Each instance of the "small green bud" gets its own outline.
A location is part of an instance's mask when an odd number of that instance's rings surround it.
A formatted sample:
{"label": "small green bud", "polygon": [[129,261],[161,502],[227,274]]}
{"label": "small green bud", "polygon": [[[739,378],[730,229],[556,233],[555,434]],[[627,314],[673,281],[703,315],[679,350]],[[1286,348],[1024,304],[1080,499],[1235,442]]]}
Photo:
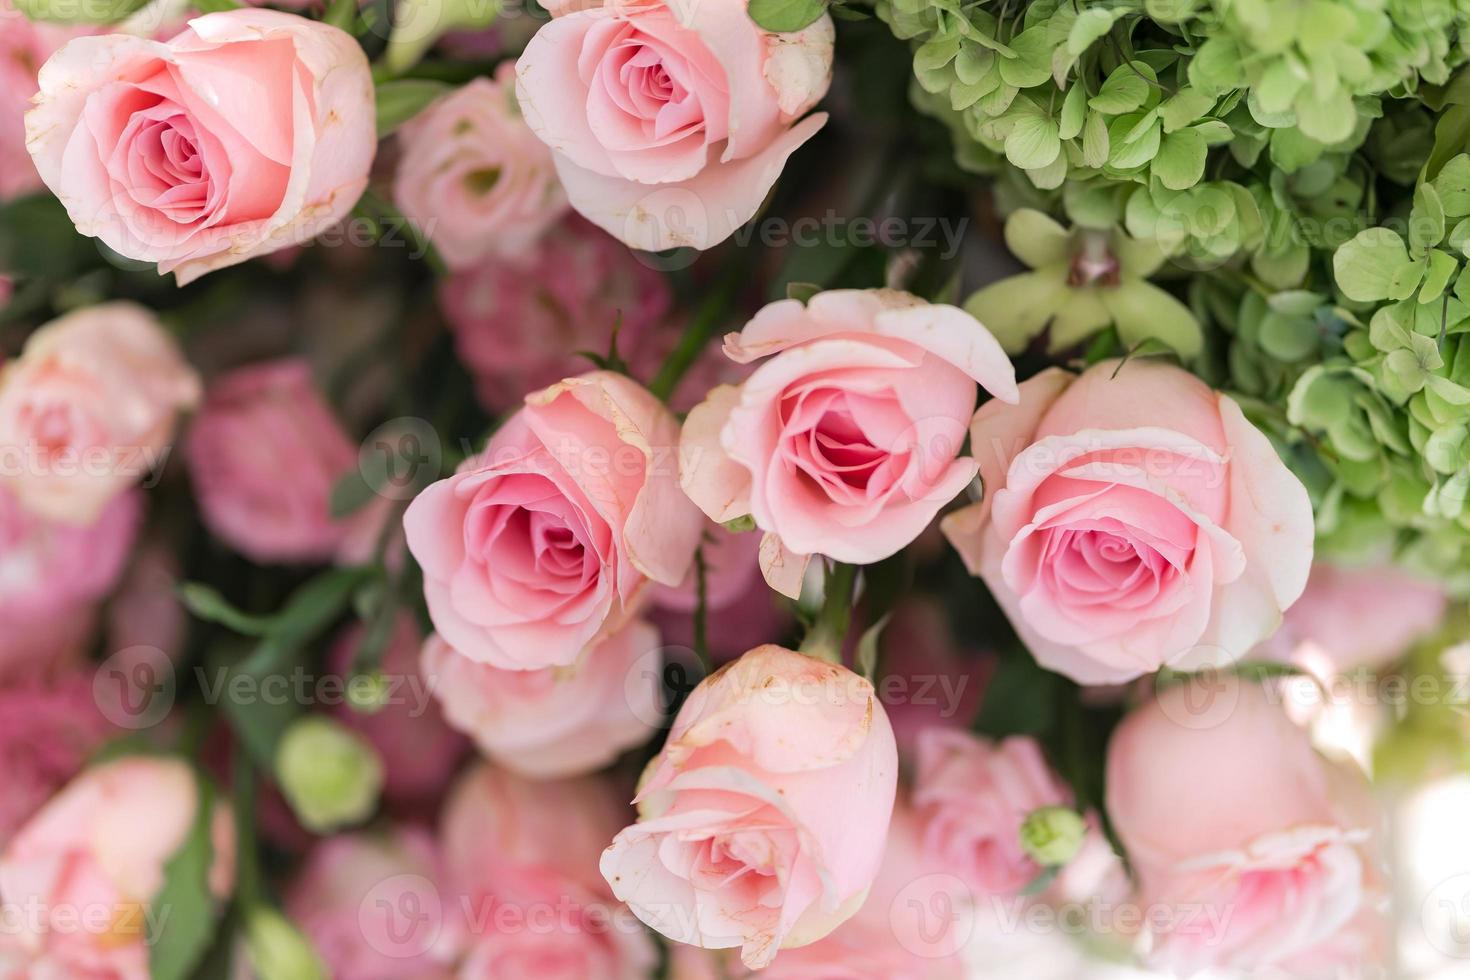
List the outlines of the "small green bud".
{"label": "small green bud", "polygon": [[1087,831],[1087,826],[1082,816],[1072,809],[1061,806],[1050,806],[1036,809],[1027,816],[1020,829],[1021,842],[1024,852],[1044,868],[1064,865],[1072,859],[1080,848]]}
{"label": "small green bud", "polygon": [[348,678],[346,689],[348,703],[357,712],[368,715],[376,714],[386,706],[390,690],[389,679],[379,670],[367,673],[354,674]]}
{"label": "small green bud", "polygon": [[383,765],[374,748],[361,737],[334,720],[323,715],[309,715],[294,722],[282,737],[276,756],[275,775],[283,794],[304,826],[319,833],[362,822],[374,812],[384,780]]}
{"label": "small green bud", "polygon": [[752,531],[756,529],[756,525],[752,515],[747,514],[724,522],[723,526],[729,531],[735,533],[739,533]]}
{"label": "small green bud", "polygon": [[268,906],[260,905],[247,912],[245,924],[247,951],[256,976],[274,980],[325,980],[327,973],[315,949],[302,933],[279,912]]}

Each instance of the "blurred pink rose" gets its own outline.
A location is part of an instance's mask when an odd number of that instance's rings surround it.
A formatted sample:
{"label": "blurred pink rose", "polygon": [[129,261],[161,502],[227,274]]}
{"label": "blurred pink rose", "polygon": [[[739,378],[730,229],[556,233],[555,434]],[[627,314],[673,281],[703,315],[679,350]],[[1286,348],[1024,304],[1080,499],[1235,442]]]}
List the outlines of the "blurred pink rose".
{"label": "blurred pink rose", "polygon": [[944,529],[972,573],[982,577],[1039,663],[1084,684],[1114,684],[1169,666],[1187,669],[1233,662],[1274,631],[1305,585],[1313,548],[1313,517],[1306,491],[1232,399],[1214,392],[1191,373],[1160,361],[1098,363],[1079,377],[1053,367],[1022,384],[1020,405],[987,404],[976,414],[970,433],[987,498],[945,518]]}
{"label": "blurred pink rose", "polygon": [[454,907],[463,912],[467,951],[456,977],[463,980],[641,980],[649,975],[659,959],[650,936],[611,896],[597,872],[598,853],[626,818],[627,808],[619,803],[609,782],[595,778],[531,781],[483,765],[467,774],[449,798],[442,818],[441,839]]}
{"label": "blurred pink rose", "polygon": [[3,455],[3,478],[27,508],[50,519],[82,525],[93,524],[109,502],[167,460],[179,412],[194,407],[200,397],[200,381],[153,313],[131,303],[115,302],[83,309],[46,324],[29,337],[18,359],[8,364],[0,378],[0,451]]}
{"label": "blurred pink rose", "polygon": [[662,716],[658,630],[637,620],[590,647],[575,666],[519,671],[507,670],[470,660],[434,635],[424,644],[421,671],[452,725],[471,736],[484,754],[505,768],[531,778],[555,778],[592,772],[609,764],[622,753],[649,740]]}
{"label": "blurred pink rose", "polygon": [[656,342],[656,332],[672,306],[668,285],[661,275],[636,261],[627,248],[580,219],[574,218],[554,228],[517,259],[495,258],[480,262],[441,280],[438,301],[453,329],[458,355],[475,379],[480,400],[488,410],[498,413],[515,404],[522,394],[585,370],[589,362],[577,352],[607,353],[616,326],[619,350],[637,377],[651,377],[670,344]]}
{"label": "blurred pink rose", "polygon": [[210,382],[203,405],[187,436],[187,459],[204,521],[212,534],[257,563],[327,561],[340,546],[347,531],[344,522],[332,520],[330,501],[334,483],[357,464],[357,450],[313,382],[310,365],[303,360],[289,359],[242,367]]}
{"label": "blurred pink rose", "polygon": [[404,825],[383,833],[361,833],[336,836],[320,842],[312,849],[285,896],[285,910],[313,944],[334,980],[449,980],[458,941],[438,890],[443,875],[433,836],[418,827]]}
{"label": "blurred pink rose", "polygon": [[[26,139],[24,117],[38,88],[37,73],[52,53],[72,38],[92,33],[92,29],[31,22],[15,8],[11,0],[0,0],[0,202],[42,189],[44,185],[25,148]],[[4,305],[4,297],[0,294],[0,306]]]}
{"label": "blurred pink rose", "polygon": [[870,683],[846,669],[774,646],[763,646],[715,672],[689,695],[639,794],[641,821],[621,831],[601,857],[602,875],[639,918],[674,941],[710,948],[740,947],[743,962],[754,969],[767,966],[783,946],[797,947],[820,939],[859,909],[879,869],[893,805],[898,764],[891,728]]}
{"label": "blurred pink rose", "polygon": [[744,0],[718,0],[689,4],[650,2],[606,4],[561,15],[539,29],[517,62],[520,102],[528,124],[554,152],[557,170],[575,209],[632,247],[654,251],[685,245],[705,250],[728,237],[755,214],[780,174],[788,156],[823,127],[825,113],[800,118],[822,98],[830,82],[835,28],[827,14],[797,34],[769,34],[750,20]]}
{"label": "blurred pink rose", "polygon": [[740,333],[726,336],[725,353],[740,364],[771,357],[738,386],[719,386],[688,415],[681,444],[681,480],[686,492],[712,520],[723,523],[748,514],[766,535],[761,547],[761,567],[773,589],[796,599],[810,555],[822,554],[843,562],[868,564],[890,556],[914,540],[945,505],[969,484],[978,470],[975,461],[958,456],[977,400],[977,382],[1001,399],[1016,399],[1014,371],[998,342],[977,320],[955,307],[929,304],[908,294],[886,290],[838,290],[817,294],[806,304],[789,299],[767,305]]}
{"label": "blurred pink rose", "polygon": [[1020,829],[1030,812],[1044,807],[1072,805],[1071,793],[1051,769],[1034,738],[1016,736],[994,743],[965,731],[946,727],[927,729],[918,735],[918,764],[912,803],[922,827],[923,845],[933,864],[957,876],[979,894],[1010,896],[1022,892],[1043,870],[1022,848]]}
{"label": "blurred pink rose", "polygon": [[1248,970],[1278,966],[1308,977],[1307,963],[1321,964],[1357,944],[1341,935],[1345,929],[1360,935],[1362,913],[1383,914],[1375,838],[1381,821],[1362,775],[1350,763],[1329,761],[1314,750],[1306,733],[1291,723],[1278,700],[1259,685],[1229,679],[1224,686],[1213,681],[1185,681],[1165,689],[1157,699],[1128,716],[1112,738],[1107,761],[1107,809],[1137,877],[1142,904],[1178,913],[1157,919],[1149,956],[1152,963],[1185,975],[1211,967]]}
{"label": "blurred pink rose", "polygon": [[426,600],[437,631],[456,650],[474,661],[519,670],[572,665],[595,638],[616,631],[643,603],[649,581],[677,585],[688,572],[703,524],[697,510],[680,494],[674,457],[679,425],[650,393],[622,375],[595,371],[528,395],[525,407],[497,431],[481,454],[466,461],[454,476],[431,485],[414,500],[404,517],[409,548],[423,569]]}
{"label": "blurred pink rose", "polygon": [[141,521],[142,501],[137,491],[126,492],[112,500],[94,524],[86,528],[50,522],[27,512],[9,492],[0,487],[0,619],[5,625],[0,635],[0,681],[51,674],[75,664],[91,640],[99,603],[115,586],[125,566]]}
{"label": "blurred pink rose", "polygon": [[400,129],[399,140],[404,149],[393,189],[398,207],[431,241],[449,269],[463,269],[491,256],[521,257],[567,210],[566,198],[557,179],[550,151],[527,127],[516,104],[513,64],[503,61],[494,79],[480,77],[434,102]]}
{"label": "blurred pink rose", "polygon": [[[177,758],[131,756],[89,769],[44,805],[10,841],[0,859],[0,890],[9,906],[30,910],[7,931],[34,960],[37,977],[98,977],[110,980],[148,980],[149,949],[145,942],[151,925],[165,911],[149,908],[164,883],[164,866],[186,839],[195,821],[199,793],[190,765]],[[215,859],[209,874],[209,889],[222,900],[233,886],[235,849],[234,833],[228,804],[216,801],[211,820]]]}
{"label": "blurred pink rose", "polygon": [[[448,726],[434,698],[436,691],[419,675],[418,660],[422,639],[415,617],[405,610],[396,619],[379,667],[385,682],[386,703],[376,711],[361,711],[346,703],[336,707],[333,712],[340,722],[363,735],[377,751],[385,767],[384,795],[393,802],[436,803],[451,780],[468,747],[467,740]],[[353,675],[353,660],[366,634],[366,628],[356,623],[341,631],[328,656],[328,670],[350,682]]]}
{"label": "blurred pink rose", "polygon": [[[754,647],[782,636],[796,620],[787,603],[766,587],[758,566],[759,534],[732,532],[718,525],[707,524],[703,540],[706,583],[706,638],[712,659],[723,663]],[[693,567],[679,588],[658,585],[653,591],[651,619],[659,626],[668,645],[692,649],[695,644],[694,615],[699,605],[697,572]]]}
{"label": "blurred pink rose", "polygon": [[1407,652],[1412,643],[1435,630],[1444,618],[1448,600],[1443,587],[1388,563],[1351,568],[1320,561],[1313,565],[1304,593],[1287,613],[1281,629],[1266,641],[1257,654],[1289,662],[1298,654],[1319,657],[1343,672],[1357,667],[1382,668]]}
{"label": "blurred pink rose", "polygon": [[[195,18],[184,32],[165,43],[124,35],[76,39],[50,59],[40,73],[40,96],[26,119],[28,148],[44,181],[61,200],[79,230],[129,258],[158,263],[160,273],[174,272],[181,285],[217,269],[309,240],[345,216],[361,197],[376,150],[375,97],[368,63],[355,39],[339,29],[291,14],[265,10],[231,10]],[[249,65],[248,84],[241,84],[243,65]]]}
{"label": "blurred pink rose", "polygon": [[992,652],[959,647],[941,604],[931,598],[916,594],[899,601],[881,635],[877,686],[892,724],[902,757],[907,761],[916,757],[920,735],[926,729],[937,727],[968,729],[977,713],[996,661]]}
{"label": "blurred pink rose", "polygon": [[106,740],[118,733],[102,714],[94,698],[91,672],[79,668],[51,680],[0,685],[0,770],[6,774],[5,792],[0,795],[0,848],[55,793],[81,770],[86,761]]}

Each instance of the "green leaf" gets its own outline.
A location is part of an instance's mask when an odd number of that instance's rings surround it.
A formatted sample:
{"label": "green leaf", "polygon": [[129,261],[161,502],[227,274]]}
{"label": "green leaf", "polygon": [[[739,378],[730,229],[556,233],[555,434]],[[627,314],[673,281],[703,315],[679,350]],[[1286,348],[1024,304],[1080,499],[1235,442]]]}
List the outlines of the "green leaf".
{"label": "green leaf", "polygon": [[1089,100],[1089,107],[1109,115],[1117,115],[1134,111],[1143,106],[1149,96],[1150,84],[1144,77],[1140,77],[1139,71],[1152,75],[1151,70],[1138,61],[1131,65],[1121,65],[1113,70],[1097,94]]}
{"label": "green leaf", "polygon": [[[86,0],[82,3],[75,0],[15,0],[14,6],[30,20],[78,24],[110,24],[122,20],[145,5],[148,0]],[[0,30],[8,31],[18,29],[13,27],[4,27]]]}
{"label": "green leaf", "polygon": [[1086,93],[1081,85],[1074,85],[1068,92],[1063,102],[1058,124],[1060,138],[1064,140],[1074,139],[1082,130],[1087,112]]}
{"label": "green leaf", "polygon": [[1002,58],[999,65],[1001,78],[1009,85],[1019,88],[1030,88],[1042,85],[1051,79],[1051,56],[1053,47],[1047,36],[1045,24],[1024,31],[1009,42],[1014,56]]}
{"label": "green leaf", "polygon": [[193,823],[183,843],[164,866],[162,888],[149,904],[156,915],[147,940],[150,980],[186,980],[209,947],[217,922],[217,905],[209,886],[209,877],[214,861],[212,838],[213,794],[208,782],[196,775],[195,780],[197,805]]}
{"label": "green leaf", "polygon": [[1196,88],[1186,87],[1162,103],[1159,108],[1161,121],[1166,134],[1184,128],[1197,120],[1212,108],[1216,102],[1216,98]]}
{"label": "green leaf", "polygon": [[749,17],[764,30],[780,33],[800,31],[820,18],[827,8],[826,0],[750,0],[748,7]]}
{"label": "green leaf", "polygon": [[265,635],[275,624],[274,617],[246,613],[231,604],[214,588],[199,582],[187,582],[179,587],[179,595],[185,607],[199,619],[221,625],[243,635],[256,637]]}
{"label": "green leaf", "polygon": [[1082,133],[1083,144],[1082,151],[1084,165],[1096,169],[1106,166],[1110,152],[1110,140],[1106,118],[1103,113],[1089,111]]}
{"label": "green leaf", "polygon": [[1449,160],[1433,180],[1433,185],[1440,198],[1444,214],[1450,218],[1458,218],[1470,214],[1470,156],[1460,154]]}
{"label": "green leaf", "polygon": [[1114,118],[1108,129],[1110,149],[1107,165],[1111,168],[1122,171],[1131,170],[1148,164],[1158,152],[1161,141],[1161,128],[1155,113],[1134,113]]}
{"label": "green leaf", "polygon": [[1445,213],[1437,193],[1431,183],[1421,183],[1415,190],[1412,207],[1409,217],[1409,253],[1416,258],[1424,256],[1428,249],[1438,244],[1443,239],[1445,232]]}
{"label": "green leaf", "polygon": [[1185,129],[1163,136],[1157,155],[1153,159],[1151,173],[1167,188],[1173,190],[1185,190],[1194,186],[1203,175],[1206,160],[1207,148],[1204,137],[1192,129]]}
{"label": "green leaf", "polygon": [[1075,58],[1081,55],[1094,43],[1105,35],[1114,23],[1125,11],[1121,8],[1117,10],[1110,10],[1100,7],[1088,7],[1077,16],[1068,33],[1066,46],[1067,52]]}
{"label": "green leaf", "polygon": [[1424,279],[1417,300],[1422,304],[1432,302],[1440,298],[1448,284],[1459,270],[1459,262],[1451,255],[1443,251],[1436,249],[1430,252],[1425,260],[1426,268]]}
{"label": "green leaf", "polygon": [[1054,118],[1041,112],[1033,106],[1031,110],[1021,112],[1014,117],[1012,128],[1005,141],[1005,155],[1013,165],[1026,170],[1040,169],[1053,163],[1061,152],[1061,146],[1058,123]]}
{"label": "green leaf", "polygon": [[1411,262],[1402,238],[1390,228],[1375,227],[1364,230],[1338,248],[1333,257],[1334,274],[1339,288],[1346,297],[1357,302],[1373,302],[1387,299],[1393,290],[1394,279]]}
{"label": "green leaf", "polygon": [[441,96],[451,91],[453,87],[444,82],[424,79],[402,79],[382,82],[377,85],[377,131],[380,139],[387,137]]}

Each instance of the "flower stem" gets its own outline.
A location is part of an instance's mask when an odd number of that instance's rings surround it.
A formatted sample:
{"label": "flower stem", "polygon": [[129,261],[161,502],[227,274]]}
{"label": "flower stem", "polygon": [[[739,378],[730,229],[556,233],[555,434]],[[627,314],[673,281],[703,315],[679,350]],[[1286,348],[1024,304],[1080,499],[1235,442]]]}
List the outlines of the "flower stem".
{"label": "flower stem", "polygon": [[821,609],[803,641],[800,650],[803,654],[835,664],[841,664],[843,646],[852,615],[853,594],[859,565],[833,562],[825,574],[823,602]]}
{"label": "flower stem", "polygon": [[649,390],[661,400],[667,401],[684,375],[693,365],[708,342],[723,322],[740,287],[748,281],[750,268],[758,250],[749,246],[737,248],[737,256],[727,264],[723,277],[706,297],[681,337],[678,344],[666,359],[649,385]]}

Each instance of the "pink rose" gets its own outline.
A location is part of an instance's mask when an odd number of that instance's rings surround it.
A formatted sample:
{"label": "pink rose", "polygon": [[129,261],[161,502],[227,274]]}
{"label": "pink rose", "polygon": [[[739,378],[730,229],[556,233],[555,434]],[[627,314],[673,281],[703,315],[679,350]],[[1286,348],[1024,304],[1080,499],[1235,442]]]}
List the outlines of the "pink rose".
{"label": "pink rose", "polygon": [[[422,638],[414,616],[405,610],[396,619],[379,667],[383,677],[386,703],[374,711],[363,711],[346,702],[333,708],[333,713],[340,722],[364,736],[379,754],[385,769],[384,796],[395,802],[436,804],[468,749],[468,742],[447,724],[433,698],[437,691],[420,676],[418,660]],[[366,635],[366,627],[354,623],[340,633],[328,656],[329,670],[350,684],[353,673],[353,661]]]}
{"label": "pink rose", "polygon": [[1313,566],[1304,592],[1288,612],[1280,630],[1268,640],[1259,653],[1281,660],[1315,660],[1343,672],[1357,667],[1382,668],[1406,653],[1414,642],[1435,630],[1444,618],[1448,601],[1443,587],[1388,563],[1349,568],[1319,560]]}
{"label": "pink rose", "polygon": [[711,948],[740,947],[743,963],[755,969],[768,965],[780,949],[818,941],[856,912],[878,872],[894,800],[898,763],[892,732],[871,684],[849,670],[774,646],[762,646],[706,678],[686,700],[638,795],[643,820],[621,831],[602,855],[601,871],[616,893],[642,921],[675,941]]}
{"label": "pink rose", "polygon": [[86,760],[117,732],[97,708],[91,673],[80,669],[66,673],[52,681],[38,681],[0,686],[0,770],[6,774],[6,789],[0,796],[0,848],[56,792],[81,770]]}
{"label": "pink rose", "polygon": [[912,803],[922,827],[924,847],[936,867],[944,867],[981,895],[1011,896],[1021,892],[1042,873],[1043,868],[1023,851],[1020,830],[1028,814],[1044,807],[1072,805],[1071,793],[1048,765],[1036,740],[1018,736],[993,743],[963,730],[948,728],[930,728],[920,733],[917,745],[918,764]]}
{"label": "pink rose", "polygon": [[866,564],[886,558],[914,540],[949,501],[967,486],[977,473],[976,461],[958,456],[977,400],[977,382],[1001,399],[1015,400],[1014,371],[997,341],[980,323],[961,310],[890,290],[839,290],[817,294],[806,305],[789,299],[767,305],[740,333],[726,336],[725,353],[740,364],[770,357],[739,386],[718,386],[686,419],[681,446],[682,487],[712,520],[722,523],[748,514],[766,535],[761,547],[761,567],[773,589],[796,599],[810,555],[821,554],[843,562]]}
{"label": "pink rose", "polygon": [[52,674],[75,663],[91,643],[98,605],[116,585],[126,564],[142,518],[142,501],[135,491],[114,498],[95,523],[87,528],[55,523],[38,517],[21,507],[11,492],[0,487],[0,620],[6,625],[0,635],[0,681]]}
{"label": "pink rose", "polygon": [[627,808],[619,802],[608,782],[594,778],[531,781],[485,766],[467,773],[450,797],[442,816],[441,835],[453,907],[463,912],[467,951],[456,975],[461,980],[641,980],[649,975],[659,959],[650,936],[611,896],[597,872],[598,852],[626,818]]}
{"label": "pink rose", "polygon": [[505,768],[530,778],[553,778],[588,773],[608,765],[623,752],[648,741],[662,715],[658,631],[646,623],[636,620],[587,650],[575,667],[550,667],[537,670],[508,670],[470,660],[435,635],[424,644],[421,671],[452,725],[473,738],[482,752]]}
{"label": "pink rose", "polygon": [[262,10],[233,10],[199,17],[167,44],[126,35],[81,38],[70,43],[41,68],[38,102],[26,117],[27,146],[44,181],[64,204],[78,229],[128,258],[155,263],[185,284],[211,271],[304,242],[344,217],[361,197],[376,150],[375,97],[368,62],[354,39],[340,29],[291,14]]}
{"label": "pink rose", "polygon": [[179,412],[194,407],[200,395],[200,381],[156,318],[144,308],[120,301],[84,309],[46,324],[29,337],[21,353],[0,375],[0,449],[4,480],[28,509],[54,520],[84,525],[94,522],[110,501],[167,460]]}
{"label": "pink rose", "polygon": [[357,465],[357,450],[313,382],[311,368],[305,360],[291,359],[241,367],[213,381],[187,439],[187,459],[205,524],[216,537],[257,563],[326,561],[331,558],[344,540],[346,525],[331,518],[331,492],[337,480]]}
{"label": "pink rose", "polygon": [[665,277],[636,261],[627,248],[580,219],[574,218],[551,230],[521,257],[489,259],[440,280],[439,303],[454,332],[457,354],[474,378],[481,403],[496,414],[516,404],[525,391],[537,389],[587,369],[589,362],[578,351],[606,353],[616,326],[620,353],[628,360],[635,376],[651,378],[670,344],[657,342],[657,333],[672,304]]}
{"label": "pink rose", "polygon": [[[149,977],[147,935],[162,911],[148,907],[164,884],[164,866],[185,841],[195,821],[199,795],[195,775],[187,763],[175,758],[133,756],[90,768],[48,802],[11,840],[0,858],[0,891],[9,907],[32,909],[9,932],[34,960],[41,977],[106,977],[110,980],[145,980]],[[215,859],[208,877],[212,893],[221,900],[230,892],[234,873],[234,830],[228,805],[217,801],[211,818]]]}
{"label": "pink rose", "polygon": [[401,211],[423,231],[450,269],[465,268],[490,256],[512,257],[522,255],[567,209],[566,198],[557,179],[550,151],[527,127],[516,104],[513,64],[504,62],[493,79],[478,78],[433,103],[400,130],[399,139],[404,149],[393,188]]}
{"label": "pink rose", "polygon": [[982,577],[1039,663],[1084,684],[1114,684],[1169,666],[1187,669],[1233,662],[1274,631],[1305,585],[1313,548],[1313,517],[1306,491],[1232,399],[1212,391],[1188,371],[1157,361],[1099,363],[1080,376],[1052,368],[1023,383],[1019,406],[985,405],[971,425],[971,447],[979,461],[986,499],[944,519],[945,532],[973,573]]}
{"label": "pink rose", "polygon": [[515,671],[572,665],[595,638],[615,631],[638,611],[650,581],[677,585],[690,567],[702,528],[701,516],[679,491],[674,456],[679,426],[663,404],[624,375],[595,371],[529,395],[523,408],[497,431],[481,454],[466,461],[454,476],[431,485],[414,500],[404,517],[409,548],[423,569],[427,603],[437,631],[457,651],[475,661]]}
{"label": "pink rose", "polygon": [[1155,918],[1156,931],[1146,937],[1152,963],[1185,975],[1210,967],[1248,970],[1278,966],[1297,977],[1311,974],[1290,967],[1318,960],[1333,949],[1351,950],[1364,913],[1383,915],[1374,839],[1380,822],[1363,776],[1348,762],[1332,763],[1314,751],[1307,734],[1289,721],[1280,703],[1258,684],[1188,681],[1166,688],[1156,700],[1129,715],[1113,736],[1107,760],[1107,808],[1137,877],[1142,904],[1179,913]]}
{"label": "pink rose", "polygon": [[285,910],[308,937],[335,980],[449,980],[458,937],[448,924],[438,887],[443,875],[434,839],[419,827],[399,826],[383,834],[360,833],[329,838],[315,845],[285,896]]}
{"label": "pink rose", "polygon": [[528,124],[553,151],[557,169],[573,208],[636,249],[659,250],[685,245],[705,250],[725,239],[754,215],[781,172],[787,157],[823,127],[825,113],[800,118],[825,95],[831,76],[834,29],[826,14],[801,32],[771,35],[749,19],[745,0],[708,0],[696,4],[673,0],[627,0],[568,13],[541,27],[517,62],[519,99]]}
{"label": "pink rose", "polygon": [[25,115],[38,88],[37,72],[52,53],[72,38],[91,33],[91,29],[32,22],[15,8],[11,0],[0,0],[0,203],[41,189],[44,185],[25,149]]}

